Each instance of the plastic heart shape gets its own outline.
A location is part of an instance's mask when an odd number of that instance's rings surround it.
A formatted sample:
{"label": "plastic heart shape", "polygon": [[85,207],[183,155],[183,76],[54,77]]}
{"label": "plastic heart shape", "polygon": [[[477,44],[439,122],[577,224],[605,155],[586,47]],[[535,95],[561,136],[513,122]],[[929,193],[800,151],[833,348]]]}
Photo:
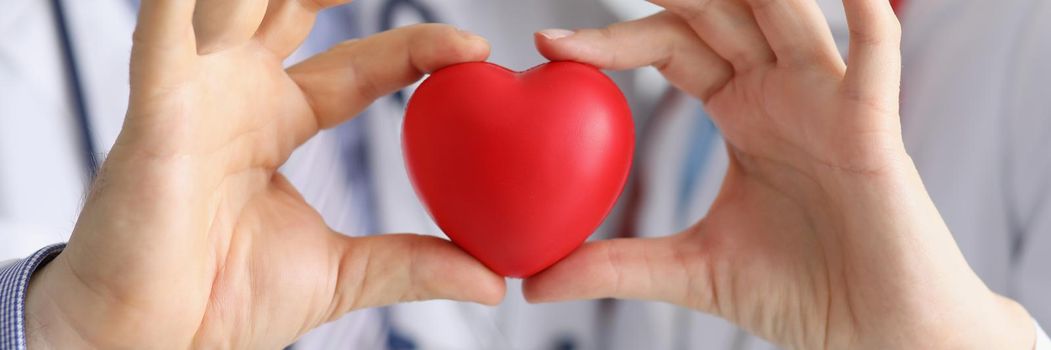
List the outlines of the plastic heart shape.
{"label": "plastic heart shape", "polygon": [[579,247],[607,216],[622,191],[631,166],[635,140],[630,110],[623,94],[610,79],[595,67],[573,62],[552,62],[518,73],[494,64],[477,62],[453,65],[434,72],[416,91],[408,104],[403,129],[403,149],[410,177],[418,194],[434,219],[451,240],[497,273],[510,277],[528,277],[552,265]]}

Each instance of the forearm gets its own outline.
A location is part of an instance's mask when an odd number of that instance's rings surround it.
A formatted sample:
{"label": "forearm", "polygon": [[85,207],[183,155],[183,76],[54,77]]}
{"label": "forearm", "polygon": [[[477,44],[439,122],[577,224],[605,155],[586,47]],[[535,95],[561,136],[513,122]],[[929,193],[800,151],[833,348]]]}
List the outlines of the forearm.
{"label": "forearm", "polygon": [[881,293],[879,298],[857,298],[857,300],[877,300],[878,304],[862,305],[871,308],[864,316],[872,319],[869,325],[878,347],[893,345],[918,348],[1033,349],[1035,334],[1030,316],[1018,303],[991,292],[968,264],[926,190],[910,158],[905,156],[882,172],[869,174],[837,174],[828,178],[824,185],[833,205],[829,211],[838,227],[828,228],[841,233],[843,249],[861,259],[879,262],[886,267],[877,271],[865,271],[866,276],[852,277],[872,281],[892,281],[880,283],[872,290],[852,291],[856,293]]}

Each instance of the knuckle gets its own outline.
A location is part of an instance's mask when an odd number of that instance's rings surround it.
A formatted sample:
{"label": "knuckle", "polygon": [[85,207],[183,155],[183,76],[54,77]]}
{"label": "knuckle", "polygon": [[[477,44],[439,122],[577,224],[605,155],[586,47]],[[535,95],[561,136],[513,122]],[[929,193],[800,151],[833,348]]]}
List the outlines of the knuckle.
{"label": "knuckle", "polygon": [[767,9],[770,6],[775,4],[777,2],[783,0],[747,0],[751,5],[753,13]]}
{"label": "knuckle", "polygon": [[411,30],[413,34],[431,36],[440,38],[454,36],[458,34],[459,30],[455,27],[451,25],[439,23],[421,23],[408,26],[407,28]]}
{"label": "knuckle", "polygon": [[850,30],[850,43],[856,45],[876,46],[882,44],[885,40],[884,36],[878,32],[867,30],[863,30],[852,28]]}
{"label": "knuckle", "polygon": [[895,45],[901,42],[902,31],[900,23],[896,18],[890,18],[878,21],[867,28],[859,28],[853,27],[849,28],[850,40],[852,44],[856,44],[873,46],[890,45]]}
{"label": "knuckle", "polygon": [[621,31],[617,25],[610,25],[612,26],[603,27],[598,29],[599,34],[605,39],[613,40],[613,39],[617,38],[617,34]]}
{"label": "knuckle", "polygon": [[383,90],[376,78],[369,70],[365,69],[364,65],[357,60],[354,60],[348,67],[349,75],[351,76],[354,83],[355,91],[359,98],[365,101],[370,101],[375,99],[382,95]]}
{"label": "knuckle", "polygon": [[714,4],[717,0],[701,0],[693,2],[691,5],[682,5],[677,7],[677,11],[687,20],[692,22],[700,19],[709,14]]}
{"label": "knuckle", "polygon": [[888,26],[888,32],[887,34],[888,38],[895,42],[900,42],[902,35],[902,27],[900,22],[896,18],[892,20]]}
{"label": "knuckle", "polygon": [[609,242],[605,245],[606,261],[611,275],[609,279],[612,283],[610,284],[613,288],[613,292],[618,296],[623,295],[627,290],[625,282],[625,277],[622,271],[622,267],[624,266],[623,257],[623,253],[618,241],[614,240]]}

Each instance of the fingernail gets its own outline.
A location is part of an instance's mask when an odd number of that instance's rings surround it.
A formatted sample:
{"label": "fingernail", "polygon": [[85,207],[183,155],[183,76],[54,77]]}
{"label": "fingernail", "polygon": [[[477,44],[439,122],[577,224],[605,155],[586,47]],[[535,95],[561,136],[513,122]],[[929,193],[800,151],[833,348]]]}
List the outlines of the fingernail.
{"label": "fingernail", "polygon": [[549,40],[556,40],[571,36],[576,32],[564,29],[546,29],[539,32],[539,34],[543,36]]}

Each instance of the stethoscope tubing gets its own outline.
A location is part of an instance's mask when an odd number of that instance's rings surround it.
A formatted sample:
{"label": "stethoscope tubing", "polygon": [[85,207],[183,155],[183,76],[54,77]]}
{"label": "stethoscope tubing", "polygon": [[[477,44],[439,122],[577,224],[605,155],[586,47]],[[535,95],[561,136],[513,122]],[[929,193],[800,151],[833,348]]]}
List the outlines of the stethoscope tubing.
{"label": "stethoscope tubing", "polygon": [[85,171],[85,177],[89,184],[93,182],[98,172],[99,161],[90,112],[80,69],[78,65],[74,49],[66,11],[62,0],[51,0],[51,8],[57,31],[67,78],[69,84],[68,89],[72,99],[72,106],[74,114],[74,120],[77,125],[80,146],[81,150],[80,155]]}

